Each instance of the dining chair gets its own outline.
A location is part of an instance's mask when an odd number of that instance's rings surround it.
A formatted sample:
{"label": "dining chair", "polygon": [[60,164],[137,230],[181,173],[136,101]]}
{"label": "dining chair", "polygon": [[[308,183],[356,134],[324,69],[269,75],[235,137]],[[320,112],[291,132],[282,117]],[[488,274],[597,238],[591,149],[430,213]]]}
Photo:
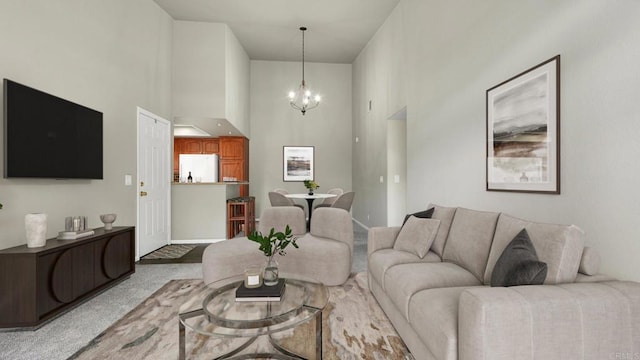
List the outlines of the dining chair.
{"label": "dining chair", "polygon": [[352,192],[346,192],[338,196],[334,202],[330,206],[330,207],[335,208],[340,208],[350,212],[352,204],[355,196],[355,192],[351,191]]}
{"label": "dining chair", "polygon": [[337,195],[336,197],[325,198],[322,202],[317,204],[314,208],[323,207],[329,207],[335,202],[338,197],[344,193],[344,190],[341,188],[333,188],[329,190],[328,189],[327,193]]}
{"label": "dining chair", "polygon": [[286,197],[282,194],[278,192],[272,191],[271,190],[268,194],[271,205],[272,206],[296,206],[301,208],[304,209],[304,206],[296,203],[291,199]]}
{"label": "dining chair", "polygon": [[279,194],[286,195],[290,193],[285,189],[281,188],[277,188],[272,191],[274,192],[281,193]]}

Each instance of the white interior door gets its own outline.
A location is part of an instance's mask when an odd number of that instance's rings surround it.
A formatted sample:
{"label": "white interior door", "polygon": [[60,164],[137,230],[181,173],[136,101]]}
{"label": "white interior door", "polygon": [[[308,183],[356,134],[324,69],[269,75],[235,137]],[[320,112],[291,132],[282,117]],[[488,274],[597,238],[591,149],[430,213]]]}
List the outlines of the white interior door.
{"label": "white interior door", "polygon": [[137,172],[138,176],[137,187],[138,209],[137,222],[137,259],[169,243],[170,235],[170,183],[172,178],[171,159],[171,129],[170,122],[138,107],[138,167]]}

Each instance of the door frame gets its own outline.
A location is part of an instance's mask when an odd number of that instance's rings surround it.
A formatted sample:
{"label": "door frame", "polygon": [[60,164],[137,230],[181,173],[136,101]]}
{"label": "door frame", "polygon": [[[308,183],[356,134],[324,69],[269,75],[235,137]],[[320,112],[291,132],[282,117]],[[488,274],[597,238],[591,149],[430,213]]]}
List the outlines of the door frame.
{"label": "door frame", "polygon": [[173,127],[171,122],[157,115],[138,106],[136,114],[136,181],[135,185],[136,207],[136,248],[135,261],[139,261],[140,257],[140,235],[139,237],[140,221],[139,215],[140,213],[140,198],[139,194],[140,188],[139,184],[140,168],[141,159],[139,150],[140,142],[140,115],[143,114],[156,120],[167,124],[167,130],[169,133],[167,137],[167,159],[168,168],[167,181],[169,181],[169,185],[165,194],[167,206],[167,236],[166,243],[171,244],[171,186],[170,182],[173,178],[173,148],[171,142],[173,138]]}

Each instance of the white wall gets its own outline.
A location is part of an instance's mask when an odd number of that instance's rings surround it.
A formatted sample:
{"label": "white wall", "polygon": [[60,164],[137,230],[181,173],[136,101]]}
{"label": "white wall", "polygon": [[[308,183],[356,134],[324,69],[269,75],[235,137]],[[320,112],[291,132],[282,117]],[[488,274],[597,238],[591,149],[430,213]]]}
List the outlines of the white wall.
{"label": "white wall", "polygon": [[225,78],[226,88],[226,110],[227,120],[246,137],[250,138],[249,107],[250,101],[249,97],[250,89],[250,60],[246,52],[229,27],[226,25],[226,44],[225,48],[226,64]]}
{"label": "white wall", "polygon": [[[136,175],[136,105],[167,118],[171,115],[171,81],[170,72],[172,19],[152,1],[136,1],[122,0],[102,1],[60,0],[0,1],[0,76],[41,90],[100,111],[104,113],[104,180],[66,180],[0,179],[0,201],[5,206],[0,212],[0,248],[25,244],[24,215],[31,212],[46,212],[49,216],[48,236],[53,237],[64,228],[64,216],[87,215],[91,227],[102,226],[98,214],[118,213],[115,225],[136,225],[136,186],[124,186],[124,174]],[[0,160],[4,150],[0,147]]]}
{"label": "white wall", "polygon": [[[283,188],[295,193],[307,192],[301,182],[283,182],[283,145],[296,146],[315,146],[315,181],[320,184],[319,193],[334,187],[340,187],[348,191],[352,189],[351,125],[352,121],[351,96],[351,64],[305,63],[305,78],[309,86],[320,93],[323,99],[319,107],[308,111],[305,116],[288,105],[288,91],[297,89],[301,81],[301,63],[297,62],[251,61],[251,105],[250,174],[250,193],[256,197],[256,212],[259,217],[263,208],[269,206],[268,191],[277,188]],[[359,201],[360,195],[356,194],[355,202]]]}
{"label": "white wall", "polygon": [[227,24],[186,21],[175,21],[173,29],[173,59],[172,63],[173,71],[172,96],[174,117],[215,118],[226,118],[226,81],[225,77]]}
{"label": "white wall", "polygon": [[[406,106],[406,82],[407,72],[405,54],[405,43],[402,25],[402,12],[395,10],[384,23],[370,42],[354,62],[353,75],[353,157],[353,178],[354,188],[360,201],[353,204],[353,217],[366,226],[383,226],[389,224],[388,219],[395,223],[398,217],[389,216],[388,209],[393,208],[401,209],[405,206],[404,201],[388,203],[389,196],[388,185],[389,181],[388,174],[388,134],[393,131],[388,126],[399,125],[386,120]],[[354,142],[357,136],[359,142]]]}
{"label": "white wall", "polygon": [[[576,224],[585,231],[587,243],[594,246],[602,255],[602,272],[624,279],[640,280],[640,239],[636,224],[640,214],[640,191],[635,181],[640,175],[636,158],[640,151],[640,102],[636,100],[640,90],[640,41],[639,2],[628,0],[611,1],[589,0],[577,1],[497,0],[481,2],[469,0],[450,2],[415,0],[402,0],[391,18],[400,17],[402,21],[386,32],[403,31],[406,44],[384,42],[385,36],[378,34],[354,65],[354,74],[359,74],[376,59],[370,59],[372,49],[383,46],[378,54],[404,52],[408,76],[406,90],[409,113],[407,125],[408,183],[408,211],[424,209],[428,203],[501,211],[536,221]],[[561,195],[546,195],[485,192],[485,90],[557,54],[561,54]],[[368,78],[359,75],[353,89],[360,92]],[[362,159],[355,157],[354,169],[360,168]],[[362,132],[375,132],[361,124]],[[354,99],[363,100],[363,95],[354,93]],[[376,87],[388,87],[385,83],[377,82]]]}

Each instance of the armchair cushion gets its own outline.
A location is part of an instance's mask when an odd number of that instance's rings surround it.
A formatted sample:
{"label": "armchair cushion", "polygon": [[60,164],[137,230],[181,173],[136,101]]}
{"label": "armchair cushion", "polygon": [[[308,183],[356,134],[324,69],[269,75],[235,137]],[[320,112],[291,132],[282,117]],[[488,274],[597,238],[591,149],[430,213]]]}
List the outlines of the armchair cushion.
{"label": "armchair cushion", "polygon": [[426,255],[434,241],[440,224],[440,220],[425,218],[419,218],[412,215],[401,229],[395,242],[394,247],[395,250],[400,250],[412,253],[422,258]]}

